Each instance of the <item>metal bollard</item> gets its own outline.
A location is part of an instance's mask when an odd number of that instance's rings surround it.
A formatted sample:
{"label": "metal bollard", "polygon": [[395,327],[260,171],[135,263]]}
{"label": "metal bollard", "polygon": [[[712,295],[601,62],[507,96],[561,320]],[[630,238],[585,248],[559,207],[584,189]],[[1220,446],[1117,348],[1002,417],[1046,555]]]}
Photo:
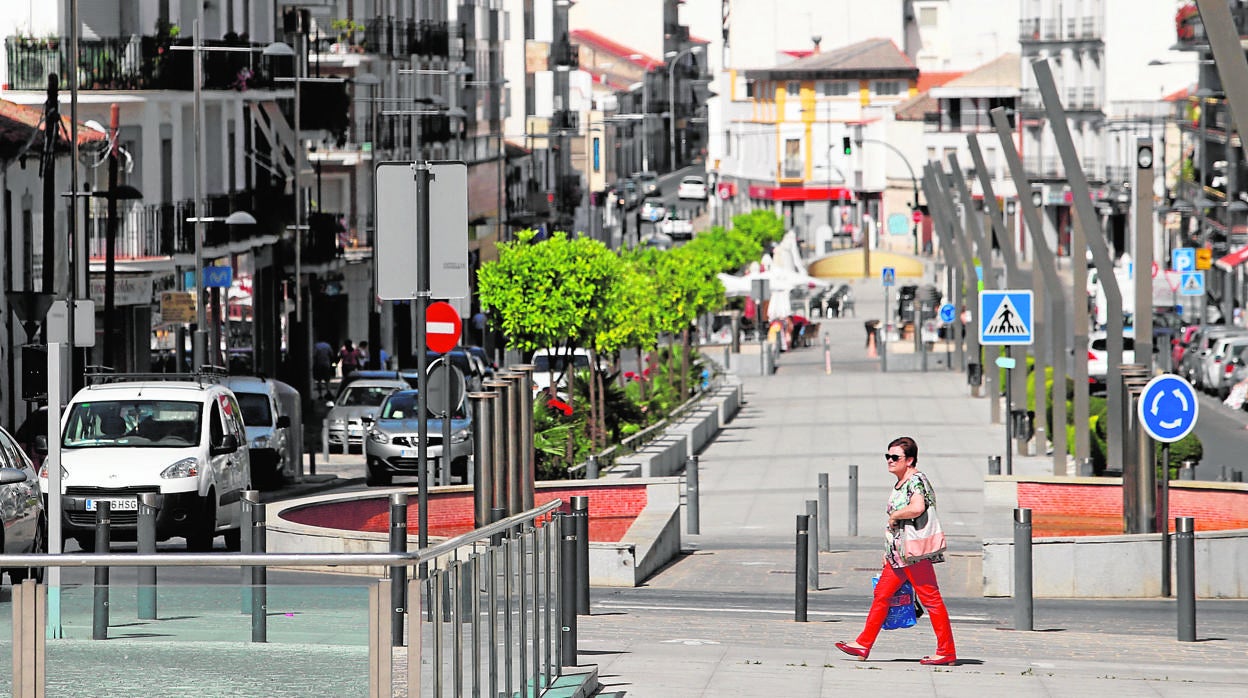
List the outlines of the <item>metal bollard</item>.
{"label": "metal bollard", "polygon": [[731,346],[725,345],[723,352],[723,366],[725,370],[729,370],[731,361]]}
{"label": "metal bollard", "polygon": [[1177,604],[1177,641],[1196,642],[1195,564],[1194,517],[1175,517],[1175,536]]}
{"label": "metal bollard", "polygon": [[814,500],[806,500],[806,511],[809,521],[815,522],[816,526],[810,526],[808,530],[808,574],[807,585],[809,589],[819,591],[819,560],[818,556],[820,540],[818,534],[818,502]]}
{"label": "metal bollard", "polygon": [[700,535],[699,482],[699,461],[697,455],[687,457],[685,464],[686,480],[686,497],[687,531],[688,535]]}
{"label": "metal bollard", "polygon": [[475,526],[480,527],[489,523],[490,510],[493,491],[492,479],[493,467],[492,463],[493,451],[493,422],[497,399],[497,392],[473,392],[468,395],[471,402],[473,417],[473,461],[472,476]]}
{"label": "metal bollard", "polygon": [[[267,567],[255,565],[252,569],[252,591],[251,628],[252,642],[267,643]],[[261,554],[267,553],[267,532],[266,505],[256,502],[252,504],[252,553]]]}
{"label": "metal bollard", "polygon": [[[494,507],[490,509],[490,523],[495,523],[507,517],[506,514],[505,509],[498,507]],[[503,536],[502,533],[496,533],[490,537],[490,546],[496,547],[501,545]]]}
{"label": "metal bollard", "polygon": [[830,526],[829,477],[828,473],[818,473],[818,526],[819,550],[823,552],[830,552]]}
{"label": "metal bollard", "polygon": [[[109,626],[109,567],[97,566],[94,571],[94,595],[92,640],[106,640]],[[107,500],[96,500],[95,549],[96,554],[108,554],[110,550],[111,524],[111,503]]]}
{"label": "metal bollard", "polygon": [[858,465],[849,465],[848,470],[848,518],[847,535],[855,538],[858,534]]}
{"label": "metal bollard", "polygon": [[798,515],[796,522],[796,535],[795,548],[796,558],[795,571],[796,575],[795,590],[795,622],[807,622],[807,572],[809,548],[808,538],[809,520],[808,515]]}
{"label": "metal bollard", "polygon": [[1195,472],[1196,462],[1191,460],[1186,460],[1181,462],[1181,466],[1179,478],[1180,480],[1195,481]]}
{"label": "metal bollard", "polygon": [[988,475],[1001,475],[1001,456],[988,456]]}
{"label": "metal bollard", "polygon": [[[390,576],[391,580],[392,646],[399,647],[404,646],[404,625],[406,613],[405,592],[406,588],[407,568],[403,566],[392,566]],[[393,493],[390,497],[390,508],[389,553],[407,553],[408,521],[408,495],[404,493]]]}
{"label": "metal bollard", "polygon": [[575,559],[576,579],[576,604],[577,614],[590,616],[589,554],[589,498],[585,496],[572,496],[570,500],[573,526],[573,532],[576,538],[577,546]]}
{"label": "metal bollard", "polygon": [[824,358],[825,364],[825,374],[831,375],[832,370],[832,366],[830,344],[829,336],[825,335],[823,337]]}
{"label": "metal bollard", "polygon": [[[259,502],[259,492],[254,490],[244,490],[241,496],[240,505],[240,553],[253,553],[253,518],[252,505]],[[252,613],[252,590],[251,583],[252,567],[242,566],[241,571],[241,613],[248,615]]]}
{"label": "metal bollard", "polygon": [[1034,622],[1032,551],[1032,511],[1028,508],[1015,508],[1014,516],[1014,629],[1032,631]]}
{"label": "metal bollard", "polygon": [[[576,535],[570,534],[565,527],[561,533],[560,554],[560,570],[558,594],[560,601],[560,661],[562,666],[577,666],[577,615],[576,572],[577,544]],[[568,524],[569,520],[565,517],[561,523]]]}
{"label": "metal bollard", "polygon": [[1218,481],[1225,482],[1230,482],[1230,469],[1228,465],[1221,465],[1221,474],[1218,478]]}
{"label": "metal bollard", "polygon": [[1243,471],[1239,469],[1233,469],[1231,473],[1231,482],[1244,482],[1243,475]]}
{"label": "metal bollard", "polygon": [[597,456],[592,454],[587,457],[586,466],[586,474],[585,479],[592,480],[598,479],[600,475],[600,466]]}
{"label": "metal bollard", "polygon": [[[138,554],[154,554],[156,550],[156,517],[159,507],[160,495],[153,493],[143,493],[138,495],[137,550]],[[140,567],[137,571],[138,578],[137,599],[137,619],[157,619],[157,567]]]}

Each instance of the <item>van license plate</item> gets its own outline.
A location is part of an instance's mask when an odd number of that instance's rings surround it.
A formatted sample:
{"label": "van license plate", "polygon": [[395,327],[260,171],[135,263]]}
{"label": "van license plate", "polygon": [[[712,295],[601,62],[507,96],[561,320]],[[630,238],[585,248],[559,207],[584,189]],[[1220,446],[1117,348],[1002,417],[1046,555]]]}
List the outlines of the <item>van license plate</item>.
{"label": "van license plate", "polygon": [[97,502],[106,501],[110,503],[110,511],[137,511],[138,507],[138,497],[131,499],[86,499],[85,506],[87,511],[97,511]]}

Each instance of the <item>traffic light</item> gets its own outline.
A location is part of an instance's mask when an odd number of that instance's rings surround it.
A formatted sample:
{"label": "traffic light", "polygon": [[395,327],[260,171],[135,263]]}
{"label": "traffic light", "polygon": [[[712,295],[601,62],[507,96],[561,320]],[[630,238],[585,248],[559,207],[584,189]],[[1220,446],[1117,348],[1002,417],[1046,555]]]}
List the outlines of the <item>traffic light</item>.
{"label": "traffic light", "polygon": [[845,136],[842,138],[843,152],[844,155],[852,155],[852,145],[850,136]]}

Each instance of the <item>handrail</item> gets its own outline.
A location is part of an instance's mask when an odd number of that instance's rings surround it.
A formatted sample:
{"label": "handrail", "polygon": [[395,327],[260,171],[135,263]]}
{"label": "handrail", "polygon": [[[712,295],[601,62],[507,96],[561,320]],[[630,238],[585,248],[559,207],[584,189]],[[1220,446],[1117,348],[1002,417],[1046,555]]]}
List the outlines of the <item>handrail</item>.
{"label": "handrail", "polygon": [[41,567],[170,567],[227,566],[262,567],[339,566],[400,566],[409,567],[433,560],[466,545],[478,542],[505,531],[527,520],[535,519],[562,507],[563,500],[555,499],[547,503],[420,550],[401,553],[272,553],[268,554],[242,553],[169,553],[161,554],[113,553],[91,554],[32,554],[0,555],[0,568]]}

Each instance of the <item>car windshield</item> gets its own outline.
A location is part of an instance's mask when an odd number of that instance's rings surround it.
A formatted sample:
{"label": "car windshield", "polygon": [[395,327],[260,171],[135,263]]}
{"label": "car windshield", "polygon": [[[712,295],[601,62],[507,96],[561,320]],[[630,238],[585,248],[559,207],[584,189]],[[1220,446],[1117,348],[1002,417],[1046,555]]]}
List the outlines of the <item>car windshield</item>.
{"label": "car windshield", "polygon": [[[394,420],[415,419],[418,413],[418,391],[404,391],[393,394],[386,399],[382,407],[380,419],[387,420]],[[466,417],[464,406],[462,402],[453,416],[454,420]],[[430,412],[430,419],[438,417]]]}
{"label": "car windshield", "polygon": [[349,386],[343,392],[337,404],[341,406],[362,406],[375,407],[380,405],[395,389],[390,387],[372,386]]}
{"label": "car windshield", "polygon": [[84,402],[75,404],[69,414],[62,444],[66,449],[116,446],[139,447],[162,447],[173,448],[197,445],[200,439],[202,403],[165,400],[130,400],[122,401]]}
{"label": "car windshield", "polygon": [[[534,357],[533,362],[536,371],[562,371],[566,369],[567,363],[567,357],[563,355],[556,355],[542,354]],[[588,356],[583,354],[576,354],[572,356],[573,365],[577,368],[588,368],[590,364]]]}
{"label": "car windshield", "polygon": [[688,177],[682,180],[683,185],[684,184],[694,185],[697,186],[705,184],[702,179],[694,177]]}
{"label": "car windshield", "polygon": [[[1091,349],[1098,351],[1107,351],[1107,338],[1096,338],[1091,341]],[[1123,337],[1123,351],[1134,351],[1134,339],[1131,337]]]}
{"label": "car windshield", "polygon": [[265,395],[254,393],[236,393],[245,426],[258,427],[265,427],[272,426],[273,421],[269,398]]}

